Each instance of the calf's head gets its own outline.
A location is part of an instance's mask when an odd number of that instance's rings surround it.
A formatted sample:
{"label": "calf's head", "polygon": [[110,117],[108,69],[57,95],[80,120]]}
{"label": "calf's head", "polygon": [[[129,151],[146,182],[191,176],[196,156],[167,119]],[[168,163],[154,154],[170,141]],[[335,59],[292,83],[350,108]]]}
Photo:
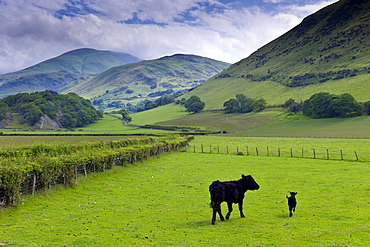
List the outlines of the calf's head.
{"label": "calf's head", "polygon": [[253,178],[251,175],[246,175],[248,176],[242,175],[242,179],[239,180],[242,186],[245,191],[248,190],[258,190],[260,187],[257,183]]}

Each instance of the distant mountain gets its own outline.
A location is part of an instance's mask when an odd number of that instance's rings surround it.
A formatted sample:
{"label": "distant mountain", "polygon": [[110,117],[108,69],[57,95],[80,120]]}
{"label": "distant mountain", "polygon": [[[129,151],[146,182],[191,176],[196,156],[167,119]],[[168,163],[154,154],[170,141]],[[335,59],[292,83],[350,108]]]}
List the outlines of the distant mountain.
{"label": "distant mountain", "polygon": [[30,92],[46,90],[52,90],[58,92],[64,91],[98,74],[115,66],[117,66],[140,61],[140,59],[129,54],[116,52],[95,50],[95,49],[84,48],[82,49],[73,50],[59,56],[45,61],[20,71],[3,75],[0,75],[0,97],[15,94],[21,92]]}
{"label": "distant mountain", "polygon": [[86,98],[106,103],[117,101],[128,103],[136,103],[146,100],[152,100],[162,96],[166,96],[178,92],[183,93],[199,85],[216,74],[227,68],[230,64],[195,55],[175,54],[177,55],[168,56],[158,59],[145,61],[114,67],[100,74],[94,78],[84,82],[66,91],[66,92],[74,92]]}
{"label": "distant mountain", "polygon": [[239,93],[243,93],[252,98],[265,98],[268,104],[272,105],[281,104],[291,97],[297,100],[303,100],[315,93],[323,91],[338,94],[347,92],[355,96],[358,101],[370,101],[370,0],[341,0],[307,17],[297,26],[280,37],[261,48],[248,57],[232,65],[227,69],[195,89],[189,95],[197,95],[204,99],[209,108],[222,108],[222,103]]}

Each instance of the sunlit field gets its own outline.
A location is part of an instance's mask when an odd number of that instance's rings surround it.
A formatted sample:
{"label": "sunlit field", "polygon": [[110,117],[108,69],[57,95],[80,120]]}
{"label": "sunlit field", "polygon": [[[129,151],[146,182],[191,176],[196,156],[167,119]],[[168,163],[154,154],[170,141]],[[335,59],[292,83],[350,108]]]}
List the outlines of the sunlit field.
{"label": "sunlit field", "polygon": [[[370,201],[368,173],[370,163],[318,160],[291,158],[191,153],[177,152],[125,167],[119,167],[83,180],[74,188],[54,190],[34,197],[15,207],[0,210],[0,243],[17,246],[368,246],[370,242]],[[218,179],[222,181],[239,179],[241,174],[251,174],[261,187],[259,191],[247,191],[245,200],[244,211],[246,218],[240,218],[236,204],[230,220],[222,222],[217,218],[216,225],[211,225],[211,213],[208,187],[211,182]],[[297,191],[298,205],[293,217],[289,217],[286,195],[289,191]],[[223,212],[226,213],[226,205],[223,203]]]}

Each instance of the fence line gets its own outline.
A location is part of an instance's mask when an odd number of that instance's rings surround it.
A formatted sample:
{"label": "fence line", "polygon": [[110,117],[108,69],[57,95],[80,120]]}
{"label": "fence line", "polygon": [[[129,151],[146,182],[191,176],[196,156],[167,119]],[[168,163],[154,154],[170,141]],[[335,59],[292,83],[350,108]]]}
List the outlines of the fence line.
{"label": "fence line", "polygon": [[312,148],[308,149],[300,148],[283,148],[277,147],[273,148],[267,146],[266,148],[246,146],[242,147],[238,146],[231,147],[227,145],[223,146],[209,145],[209,148],[202,144],[198,146],[196,145],[191,145],[186,148],[186,152],[200,153],[217,154],[228,154],[243,155],[250,156],[248,155],[261,156],[282,157],[301,158],[318,159],[333,160],[354,161],[358,161],[362,162],[366,161],[370,161],[370,158],[364,158],[360,159],[359,153],[356,151],[349,151],[345,152],[341,149],[335,151],[327,149],[320,149]]}

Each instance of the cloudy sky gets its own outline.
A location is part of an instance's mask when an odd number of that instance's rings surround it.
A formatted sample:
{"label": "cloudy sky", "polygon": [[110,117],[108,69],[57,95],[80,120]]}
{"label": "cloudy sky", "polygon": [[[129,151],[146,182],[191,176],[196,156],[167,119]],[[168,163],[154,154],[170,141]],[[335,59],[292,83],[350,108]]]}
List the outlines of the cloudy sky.
{"label": "cloudy sky", "polygon": [[338,0],[0,0],[0,74],[16,71],[30,66],[74,49],[86,47],[91,48],[129,53],[143,59],[152,59],[177,53],[194,54],[232,63],[239,61],[270,41],[276,38],[300,23],[304,17]]}

